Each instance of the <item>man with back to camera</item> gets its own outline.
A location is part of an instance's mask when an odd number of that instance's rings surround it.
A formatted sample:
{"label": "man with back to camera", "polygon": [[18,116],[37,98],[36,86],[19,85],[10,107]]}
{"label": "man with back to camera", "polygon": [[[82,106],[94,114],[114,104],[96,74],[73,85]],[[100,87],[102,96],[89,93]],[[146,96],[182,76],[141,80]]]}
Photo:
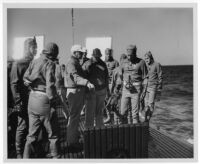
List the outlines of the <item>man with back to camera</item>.
{"label": "man with back to camera", "polygon": [[[109,87],[111,93],[111,85],[113,70],[119,66],[119,62],[113,58],[113,50],[110,48],[106,48],[105,53],[105,61],[108,71],[109,77],[108,75],[109,81]],[[110,123],[108,122],[112,121],[112,115],[110,111],[110,109],[109,111],[106,107],[106,111],[107,117],[104,121],[104,123]],[[107,99],[109,98],[108,96]]]}
{"label": "man with back to camera", "polygon": [[39,144],[37,140],[39,133],[39,131],[43,126],[48,134],[49,145],[50,151],[50,156],[53,158],[59,158],[58,149],[58,129],[57,118],[55,118],[55,109],[59,99],[58,98],[56,87],[55,83],[56,83],[55,73],[57,58],[59,51],[57,44],[51,42],[46,44],[39,58],[34,60],[30,65],[24,75],[24,83],[31,88],[31,92],[29,98],[28,108],[29,124],[29,134],[28,134],[24,152],[24,158],[30,158],[37,152],[35,147]]}
{"label": "man with back to camera", "polygon": [[33,38],[29,38],[25,40],[24,45],[24,54],[23,59],[18,60],[14,62],[11,70],[10,77],[11,88],[13,96],[15,109],[16,108],[18,111],[18,120],[16,134],[16,152],[17,158],[23,158],[24,145],[25,143],[26,136],[28,132],[28,116],[27,111],[28,103],[29,91],[28,87],[24,85],[23,80],[23,78],[24,74],[34,57],[37,53],[37,45],[35,37]]}
{"label": "man with back to camera", "polygon": [[94,85],[89,82],[86,78],[85,74],[82,69],[80,63],[81,58],[82,60],[83,51],[81,45],[73,45],[71,49],[72,54],[66,66],[66,68],[67,72],[66,77],[67,97],[69,105],[69,119],[67,127],[67,140],[69,147],[76,150],[81,148],[81,146],[79,142],[79,133],[78,129],[80,118],[80,114],[84,104],[85,88],[86,87],[90,90],[94,90]]}
{"label": "man with back to camera", "polygon": [[[124,124],[128,123],[131,124],[139,123],[139,108],[140,98],[142,87],[143,80],[146,78],[147,72],[147,68],[144,60],[141,59],[136,56],[137,48],[135,45],[129,45],[127,48],[127,60],[122,63],[120,70],[120,75],[121,83],[123,83],[122,93],[121,106],[120,110],[123,118],[121,122],[119,123]],[[129,113],[129,107],[130,109],[130,114],[127,120],[127,117]]]}

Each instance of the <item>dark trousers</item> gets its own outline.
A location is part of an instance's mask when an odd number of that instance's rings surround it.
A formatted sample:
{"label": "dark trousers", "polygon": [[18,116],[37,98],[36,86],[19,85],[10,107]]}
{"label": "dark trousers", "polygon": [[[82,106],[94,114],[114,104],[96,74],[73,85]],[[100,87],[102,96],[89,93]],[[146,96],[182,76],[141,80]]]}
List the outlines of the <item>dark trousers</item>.
{"label": "dark trousers", "polygon": [[[38,143],[38,136],[40,131],[43,126],[48,134],[48,138],[50,145],[49,147],[50,151],[52,157],[57,157],[58,155],[58,143],[57,122],[57,118],[55,118],[56,112],[50,108],[49,101],[47,96],[43,94],[33,92],[33,93],[30,94],[29,103],[29,109],[28,113],[29,119],[29,132],[28,134],[24,152],[24,158],[30,158],[36,153],[36,147]],[[37,112],[41,110],[41,113]]]}
{"label": "dark trousers", "polygon": [[22,158],[23,153],[24,149],[24,146],[26,141],[26,137],[28,133],[28,116],[27,112],[23,111],[19,113],[18,112],[17,121],[16,137],[15,139],[16,151],[16,153],[18,158]]}

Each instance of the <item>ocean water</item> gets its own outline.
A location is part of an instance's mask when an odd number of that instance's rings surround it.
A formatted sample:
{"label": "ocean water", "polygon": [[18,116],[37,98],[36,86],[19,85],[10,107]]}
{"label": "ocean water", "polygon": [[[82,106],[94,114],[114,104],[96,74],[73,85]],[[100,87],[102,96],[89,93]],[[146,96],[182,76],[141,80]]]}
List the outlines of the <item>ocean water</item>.
{"label": "ocean water", "polygon": [[161,96],[160,101],[156,102],[156,107],[153,116],[151,120],[150,125],[156,126],[156,127],[161,129],[172,136],[176,138],[180,138],[189,142],[193,142],[193,85],[193,66],[163,66],[163,88]]}

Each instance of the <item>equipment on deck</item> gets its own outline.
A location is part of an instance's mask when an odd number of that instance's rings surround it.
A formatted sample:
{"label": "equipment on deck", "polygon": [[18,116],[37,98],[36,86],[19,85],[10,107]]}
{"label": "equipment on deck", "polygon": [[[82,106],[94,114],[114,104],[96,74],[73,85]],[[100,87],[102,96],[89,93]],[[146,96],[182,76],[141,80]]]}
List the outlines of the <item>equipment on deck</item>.
{"label": "equipment on deck", "polygon": [[148,123],[143,123],[141,124],[121,125],[109,126],[104,128],[100,128],[86,129],[84,132],[84,150],[85,158],[148,158],[148,147],[149,127]]}

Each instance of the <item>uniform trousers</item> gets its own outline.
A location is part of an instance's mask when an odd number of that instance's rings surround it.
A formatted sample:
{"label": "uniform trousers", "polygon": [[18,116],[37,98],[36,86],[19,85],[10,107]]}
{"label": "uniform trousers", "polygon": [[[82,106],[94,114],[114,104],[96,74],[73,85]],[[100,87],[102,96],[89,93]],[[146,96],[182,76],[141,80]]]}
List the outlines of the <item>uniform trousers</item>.
{"label": "uniform trousers", "polygon": [[[136,85],[132,87],[131,90],[129,90],[124,87],[123,88],[122,92],[121,107],[120,111],[123,119],[121,119],[120,124],[124,124],[128,123],[130,124],[134,124],[139,122],[139,109],[140,101],[141,89],[141,85]],[[129,118],[128,116],[129,114]]]}
{"label": "uniform trousers", "polygon": [[67,127],[67,140],[69,145],[78,143],[80,135],[78,130],[80,119],[80,114],[84,104],[85,87],[81,87],[79,88],[67,88],[67,96],[69,108],[69,119]]}
{"label": "uniform trousers", "polygon": [[87,93],[86,102],[85,124],[85,128],[91,128],[95,126],[99,128],[104,126],[103,119],[103,110],[105,106],[105,103],[104,103],[106,96],[106,92],[107,94],[106,88],[103,89],[95,91],[90,91],[92,92]]}
{"label": "uniform trousers", "polygon": [[58,130],[57,132],[58,126],[57,119],[55,119],[55,109],[51,108],[49,99],[45,93],[31,92],[30,94],[28,107],[29,125],[29,132],[28,134],[24,152],[24,158],[31,158],[36,152],[37,154],[36,149],[35,149],[38,143],[37,142],[39,133],[43,127],[45,128],[47,133],[48,133],[49,147],[51,156],[56,158],[58,155]]}

